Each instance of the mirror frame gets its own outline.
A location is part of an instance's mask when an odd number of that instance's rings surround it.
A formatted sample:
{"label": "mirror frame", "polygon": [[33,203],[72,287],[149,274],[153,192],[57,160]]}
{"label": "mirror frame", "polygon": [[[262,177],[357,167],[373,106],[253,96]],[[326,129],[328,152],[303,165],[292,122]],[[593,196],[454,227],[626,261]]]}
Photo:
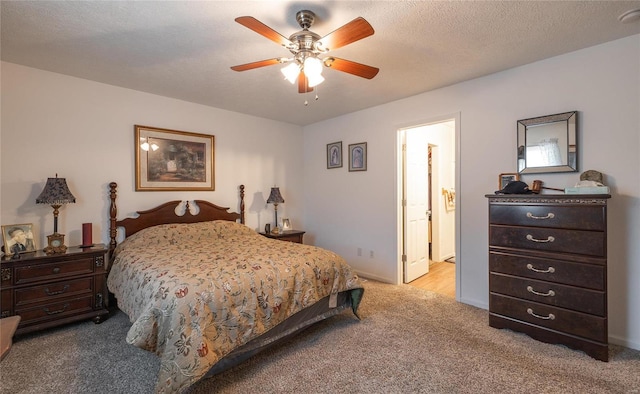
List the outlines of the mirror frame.
{"label": "mirror frame", "polygon": [[[577,159],[578,150],[577,135],[578,124],[577,119],[578,110],[563,113],[520,120],[517,121],[517,158],[516,167],[519,174],[538,173],[578,172]],[[560,165],[534,166],[527,162],[527,146],[534,146],[530,143],[533,139],[532,132],[546,125],[556,127],[560,126],[567,131],[558,137],[562,139],[560,146],[564,148],[566,145],[566,151],[560,151],[563,157],[563,161]]]}

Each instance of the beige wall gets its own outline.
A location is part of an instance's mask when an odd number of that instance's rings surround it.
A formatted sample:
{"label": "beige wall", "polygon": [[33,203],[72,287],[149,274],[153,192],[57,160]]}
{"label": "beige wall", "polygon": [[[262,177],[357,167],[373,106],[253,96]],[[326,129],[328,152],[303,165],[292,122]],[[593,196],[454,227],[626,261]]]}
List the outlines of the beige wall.
{"label": "beige wall", "polygon": [[[203,199],[238,210],[238,184],[246,184],[247,224],[253,228],[263,228],[264,223],[274,221],[273,206],[264,204],[274,183],[279,186],[287,203],[279,205],[279,217],[289,217],[295,225],[302,227],[303,208],[302,193],[302,129],[298,126],[254,117],[30,68],[2,62],[1,208],[1,224],[33,223],[37,234],[36,242],[42,246],[53,229],[52,207],[34,204],[48,177],[64,176],[77,201],[60,209],[59,232],[66,234],[66,245],[78,245],[81,241],[81,223],[94,222],[94,241],[108,242],[108,183],[115,180],[118,184],[119,218],[130,216],[137,210],[151,208],[165,201]],[[134,163],[134,124],[215,135],[215,192],[135,192]]]}
{"label": "beige wall", "polygon": [[[611,340],[640,350],[640,242],[640,141],[640,34],[623,39],[527,65],[311,125],[304,128],[305,176],[305,221],[313,226],[317,244],[339,252],[363,275],[394,282],[400,282],[397,195],[397,130],[456,113],[460,114],[459,158],[456,162],[459,169],[456,213],[459,217],[458,235],[461,247],[456,256],[459,300],[485,309],[488,305],[488,210],[485,195],[496,191],[498,173],[516,171],[516,120],[574,110],[579,110],[578,163],[580,172],[591,169],[603,172],[613,195],[609,208],[608,269],[609,297],[609,333]],[[341,140],[344,144],[367,141],[368,146],[368,171],[357,173],[325,169],[325,144]],[[522,179],[529,184],[536,178],[553,187],[573,186],[579,179],[579,173],[526,175]],[[357,247],[374,251],[374,258],[356,256]]]}

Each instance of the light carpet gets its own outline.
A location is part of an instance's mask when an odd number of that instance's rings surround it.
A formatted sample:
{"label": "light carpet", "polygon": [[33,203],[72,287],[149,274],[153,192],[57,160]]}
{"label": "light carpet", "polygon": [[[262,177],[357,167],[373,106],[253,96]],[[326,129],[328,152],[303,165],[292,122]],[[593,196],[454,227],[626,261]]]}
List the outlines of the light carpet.
{"label": "light carpet", "polygon": [[[348,311],[317,324],[283,344],[217,376],[200,382],[190,389],[189,393],[524,393],[640,393],[640,351],[610,345],[610,362],[605,363],[563,346],[545,344],[511,331],[489,328],[487,311],[459,303],[452,299],[406,285],[396,286],[365,280],[365,294],[360,308],[361,322]],[[101,325],[85,322],[17,338],[7,358],[0,363],[0,393],[152,393],[160,363],[154,355],[127,344],[124,339],[130,324],[123,312],[117,312]]]}

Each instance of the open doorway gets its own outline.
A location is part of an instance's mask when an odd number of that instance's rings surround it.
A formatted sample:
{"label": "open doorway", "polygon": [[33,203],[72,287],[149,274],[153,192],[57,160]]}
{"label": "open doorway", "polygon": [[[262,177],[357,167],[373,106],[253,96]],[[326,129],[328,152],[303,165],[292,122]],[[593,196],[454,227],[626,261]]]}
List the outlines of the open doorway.
{"label": "open doorway", "polygon": [[456,237],[456,199],[455,195],[457,182],[456,155],[457,150],[456,137],[456,118],[449,118],[398,130],[402,154],[399,155],[401,174],[399,188],[401,192],[401,222],[399,226],[402,254],[401,258],[402,282],[453,297],[456,293],[456,271],[460,271],[456,265],[456,250],[458,243]]}

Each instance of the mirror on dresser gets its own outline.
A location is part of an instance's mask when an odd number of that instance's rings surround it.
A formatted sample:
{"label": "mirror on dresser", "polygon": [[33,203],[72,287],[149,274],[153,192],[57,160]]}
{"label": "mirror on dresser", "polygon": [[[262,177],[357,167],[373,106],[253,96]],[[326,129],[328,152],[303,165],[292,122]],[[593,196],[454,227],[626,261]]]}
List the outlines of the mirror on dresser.
{"label": "mirror on dresser", "polygon": [[520,120],[517,121],[517,163],[518,173],[524,174],[531,173],[577,172],[577,151],[578,147],[577,140],[577,111],[563,113]]}

